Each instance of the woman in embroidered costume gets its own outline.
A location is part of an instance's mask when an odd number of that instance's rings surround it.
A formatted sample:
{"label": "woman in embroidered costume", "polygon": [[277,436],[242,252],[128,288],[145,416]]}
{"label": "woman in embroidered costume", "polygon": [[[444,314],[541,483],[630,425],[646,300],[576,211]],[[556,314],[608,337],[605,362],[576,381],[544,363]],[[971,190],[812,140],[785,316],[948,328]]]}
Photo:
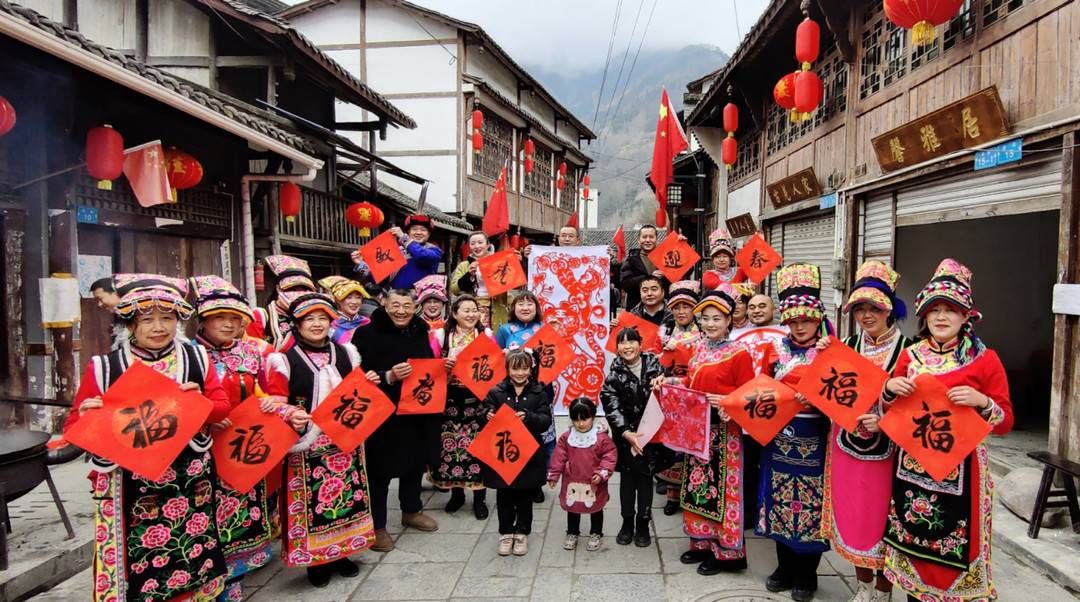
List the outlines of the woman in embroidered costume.
{"label": "woman in embroidered costume", "polygon": [[691,539],[690,549],[681,555],[680,561],[685,564],[700,563],[696,571],[703,576],[743,570],[747,567],[743,533],[741,428],[720,408],[720,400],[754,377],[752,360],[747,350],[727,338],[735,292],[729,284],[723,283],[717,289],[704,293],[701,300],[695,308],[703,334],[697,344],[689,366],[689,376],[683,379],[669,378],[668,382],[686,384],[689,388],[706,393],[711,406],[710,455],[708,461],[686,454],[680,493],[684,530]]}
{"label": "woman in embroidered costume", "polygon": [[[261,394],[258,385],[265,385],[265,362],[272,349],[267,342],[244,335],[244,327],[254,318],[251,309],[244,298],[231,283],[218,276],[199,276],[191,279],[199,325],[194,343],[206,349],[210,362],[228,395],[230,406],[235,407],[254,394]],[[218,599],[224,601],[242,600],[242,577],[247,573],[266,565],[272,558],[272,540],[277,534],[279,516],[276,495],[268,495],[268,482],[262,481],[246,494],[239,494],[222,481],[215,492],[217,504],[215,515],[220,537],[220,544],[229,572],[225,590]]]}
{"label": "woman in embroidered costume", "polygon": [[735,258],[736,252],[734,242],[727,230],[723,228],[719,228],[711,233],[709,237],[709,255],[712,261],[712,268],[704,272],[702,279],[702,286],[705,291],[714,290],[720,285],[726,283],[731,284],[746,281],[745,274],[737,267]]}
{"label": "woman in embroidered costume", "polygon": [[[93,565],[93,600],[209,602],[223,591],[227,571],[214,518],[217,480],[210,452],[212,440],[205,428],[196,434],[158,481],[143,478],[100,458],[92,458],[91,479],[96,531]],[[92,358],[82,378],[64,430],[70,429],[87,412],[101,411],[103,393],[135,362],[141,362],[177,381],[183,390],[198,390],[214,404],[207,425],[224,420],[230,408],[226,394],[202,347],[175,342],[178,321],[189,318],[194,310],[184,299],[187,289],[185,281],[153,274],[117,274],[114,281],[121,298],[113,310],[127,326],[130,337],[120,349]]]}
{"label": "woman in embroidered costume", "polygon": [[[823,476],[830,425],[828,419],[808,404],[762,451],[756,533],[775,540],[778,568],[767,578],[766,587],[772,593],[792,589],[791,598],[801,602],[812,600],[817,587],[816,571],[822,555],[830,546],[820,531],[824,489]],[[768,374],[790,386],[795,386],[817,354],[816,344],[821,337],[832,332],[820,296],[821,279],[819,267],[811,264],[792,264],[782,268],[777,275],[782,323],[791,330],[767,360]]]}
{"label": "woman in embroidered costume", "polygon": [[269,269],[275,282],[272,295],[267,308],[254,308],[254,319],[247,327],[247,334],[253,337],[265,340],[277,350],[282,351],[292,344],[289,335],[291,323],[287,313],[289,305],[288,298],[281,293],[290,292],[297,294],[303,292],[314,292],[316,289],[312,279],[310,267],[306,261],[288,255],[272,255],[264,258],[264,262]]}
{"label": "woman in embroidered costume", "polygon": [[[483,413],[483,403],[473,393],[452,376],[447,389],[447,401],[441,428],[440,464],[432,469],[432,482],[437,487],[452,490],[446,509],[447,513],[454,513],[465,504],[465,488],[473,491],[473,513],[478,520],[485,520],[489,513],[486,503],[486,490],[482,481],[482,464],[466,450],[486,423]],[[481,334],[491,337],[491,332],[480,324],[480,308],[474,296],[465,294],[456,298],[451,307],[451,315],[444,328],[434,331],[432,338],[437,356],[446,358],[447,371],[452,371],[457,356]]]}
{"label": "woman in embroidered costume", "polygon": [[421,278],[414,286],[420,316],[428,325],[431,331],[442,328],[446,322],[446,312],[448,300],[446,289],[446,277],[437,274]]}
{"label": "woman in embroidered costume", "polygon": [[494,297],[490,296],[479,270],[479,259],[493,254],[496,250],[482,231],[474,231],[468,237],[469,256],[458,264],[450,276],[450,292],[456,296],[462,294],[472,294],[476,299],[481,309],[483,325],[496,331],[507,322],[509,313],[508,304],[508,294],[504,293]]}
{"label": "woman in embroidered costume", "polygon": [[[830,434],[824,481],[823,533],[830,538],[834,550],[854,566],[859,587],[851,602],[882,602],[890,599],[892,587],[881,571],[884,567],[884,535],[891,487],[894,447],[882,432],[870,432],[865,426],[849,433],[834,424]],[[880,260],[868,260],[856,271],[856,283],[842,311],[852,314],[861,332],[847,338],[844,343],[890,373],[910,341],[900,332],[897,323],[907,315],[906,306],[894,293],[900,275]],[[873,416],[865,416],[874,425],[883,410],[879,406]],[[830,339],[822,339],[817,347],[824,349]]]}
{"label": "woman in embroidered costume", "polygon": [[[673,324],[662,325],[659,334],[660,341],[664,352],[673,352],[680,346],[693,349],[702,335],[694,309],[697,304],[701,287],[698,282],[685,280],[673,283],[669,289],[667,305],[673,316]],[[660,484],[665,485],[667,500],[663,510],[665,515],[671,516],[679,511],[679,490],[682,480],[683,462],[680,455],[678,460],[671,466],[656,473],[656,478]],[[669,370],[664,370],[668,376],[687,377],[687,367],[674,366]],[[658,488],[659,493],[665,492]]]}
{"label": "woman in embroidered costume", "polygon": [[319,286],[332,296],[337,303],[338,317],[332,322],[331,331],[331,338],[335,343],[342,344],[351,342],[354,330],[370,322],[369,318],[361,315],[360,311],[365,299],[370,299],[370,295],[359,282],[340,276],[329,276],[318,280]]}
{"label": "woman in embroidered costume", "polygon": [[[339,344],[330,340],[331,322],[337,315],[333,300],[324,294],[306,293],[294,298],[287,312],[293,321],[295,344],[286,352],[272,354],[268,361],[267,393],[279,412],[304,434],[286,457],[282,556],[287,567],[307,567],[308,580],[317,587],[326,587],[333,573],[354,578],[359,572],[357,565],[346,557],[372,546],[374,536],[363,448],[344,454],[310,419],[310,415],[341,380],[359,366],[359,356],[352,344]],[[378,383],[379,375],[368,371],[368,380]]]}
{"label": "woman in embroidered costume", "polygon": [[[885,576],[908,594],[908,600],[932,601],[941,600],[973,601],[992,600],[997,596],[991,577],[991,522],[993,488],[986,445],[981,444],[942,482],[934,481],[904,449],[898,452],[887,522],[885,562]],[[973,326],[980,316],[973,306],[970,270],[953,259],[942,260],[933,277],[915,299],[915,311],[919,318],[921,339],[902,354],[882,395],[886,403],[915,391],[912,379],[921,374],[932,374],[947,388],[952,403],[975,408],[993,428],[992,432],[1002,436],[1010,431],[1014,420],[1006,375],[999,357],[974,334]]]}

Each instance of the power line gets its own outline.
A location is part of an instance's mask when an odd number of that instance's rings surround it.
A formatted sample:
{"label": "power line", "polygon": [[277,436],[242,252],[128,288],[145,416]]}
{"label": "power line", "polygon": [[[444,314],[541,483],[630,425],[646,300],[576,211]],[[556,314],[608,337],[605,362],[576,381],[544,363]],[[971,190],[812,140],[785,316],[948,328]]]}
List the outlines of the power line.
{"label": "power line", "polygon": [[623,92],[619,99],[614,112],[612,113],[607,125],[609,127],[616,115],[628,90],[629,84],[644,42],[647,36],[648,30],[652,20],[658,0],[654,0],[638,46],[635,52],[634,58],[631,64],[631,68],[624,86]]}
{"label": "power line", "polygon": [[597,100],[592,125],[595,128],[597,117],[602,99],[606,81],[606,77],[609,67],[621,11],[622,0],[618,0],[615,11],[612,29],[609,39],[609,44],[607,52],[600,90]]}
{"label": "power line", "polygon": [[618,93],[618,89],[626,63],[639,20],[642,8],[646,0],[640,0],[639,5],[631,32],[628,38],[626,50],[625,49],[617,76],[608,105],[608,109],[605,112],[605,123],[610,122],[611,117],[610,112],[610,107]]}
{"label": "power line", "polygon": [[734,16],[734,21],[738,37],[741,42],[742,39],[741,28],[739,24],[739,20],[738,13],[737,4],[736,0],[732,0],[732,5]]}

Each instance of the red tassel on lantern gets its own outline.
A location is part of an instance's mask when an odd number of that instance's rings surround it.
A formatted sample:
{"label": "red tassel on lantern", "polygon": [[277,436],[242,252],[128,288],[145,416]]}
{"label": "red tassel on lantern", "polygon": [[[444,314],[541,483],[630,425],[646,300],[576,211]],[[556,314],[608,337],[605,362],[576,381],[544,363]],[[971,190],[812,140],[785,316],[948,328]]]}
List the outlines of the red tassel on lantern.
{"label": "red tassel on lantern", "polygon": [[279,188],[279,210],[284,216],[286,221],[292,223],[300,212],[301,204],[301,191],[299,186],[292,182],[283,182]]}
{"label": "red tassel on lantern", "polygon": [[483,145],[483,140],[482,129],[484,121],[483,112],[477,109],[472,112],[472,124],[473,128],[472,137],[472,143],[473,151],[478,154],[482,151]]}
{"label": "red tassel on lantern", "polygon": [[16,111],[12,104],[5,98],[0,95],[0,136],[4,136],[12,130],[16,123]]}
{"label": "red tassel on lantern", "polygon": [[795,51],[796,58],[802,65],[804,71],[810,69],[810,64],[818,59],[820,48],[820,27],[813,19],[806,17],[799,25],[796,32]]}
{"label": "red tassel on lantern", "polygon": [[177,199],[177,191],[192,188],[201,182],[203,175],[203,167],[192,155],[172,147],[165,151],[166,169],[169,183],[172,190],[172,199],[175,203]]}
{"label": "red tassel on lantern", "polygon": [[102,190],[112,190],[112,180],[120,176],[123,170],[124,154],[124,143],[121,135],[108,124],[90,129],[87,134],[86,145],[86,164],[88,173],[93,177],[98,180],[97,187]]}
{"label": "red tassel on lantern", "polygon": [[821,101],[823,89],[823,85],[819,77],[812,71],[803,71],[798,74],[795,85],[795,110],[802,114],[802,120],[809,119],[810,115],[817,107]]}
{"label": "red tassel on lantern", "polygon": [[723,112],[723,129],[728,132],[733,132],[738,130],[738,123],[739,119],[738,106],[730,102],[725,105]]}
{"label": "red tassel on lantern", "polygon": [[944,23],[957,14],[963,4],[964,0],[884,0],[884,15],[896,25],[912,31],[912,46],[921,46],[931,43],[935,37],[935,27]]}
{"label": "red tassel on lantern", "polygon": [[722,145],[722,161],[726,165],[728,170],[730,170],[736,161],[737,155],[737,143],[732,133],[729,133],[728,137],[724,138]]}

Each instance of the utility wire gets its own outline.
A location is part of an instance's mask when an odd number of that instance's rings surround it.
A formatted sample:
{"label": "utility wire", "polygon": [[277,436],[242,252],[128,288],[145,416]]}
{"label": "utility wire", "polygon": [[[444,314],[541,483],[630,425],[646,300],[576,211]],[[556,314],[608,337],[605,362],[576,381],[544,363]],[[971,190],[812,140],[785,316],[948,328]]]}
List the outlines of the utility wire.
{"label": "utility wire", "polygon": [[654,0],[640,40],[633,59],[623,90],[615,109],[611,114],[606,127],[610,127],[613,122],[629,88],[630,80],[634,70],[649,29],[658,1]]}
{"label": "utility wire", "polygon": [[610,108],[616,97],[630,50],[634,36],[636,32],[641,12],[644,4],[646,0],[640,0],[639,5],[628,41],[626,49],[624,52],[617,76],[608,105],[608,109],[606,109],[604,118],[605,124],[610,122],[611,119]]}
{"label": "utility wire", "polygon": [[734,15],[734,21],[739,41],[743,40],[742,39],[741,28],[739,24],[739,20],[738,13],[737,4],[736,0],[732,0],[732,7]]}
{"label": "utility wire", "polygon": [[606,80],[606,76],[610,65],[610,61],[617,32],[621,11],[622,0],[618,0],[615,11],[611,33],[609,37],[609,45],[607,51],[601,85],[595,108],[594,115],[592,122],[592,127],[595,128],[597,118],[603,96]]}

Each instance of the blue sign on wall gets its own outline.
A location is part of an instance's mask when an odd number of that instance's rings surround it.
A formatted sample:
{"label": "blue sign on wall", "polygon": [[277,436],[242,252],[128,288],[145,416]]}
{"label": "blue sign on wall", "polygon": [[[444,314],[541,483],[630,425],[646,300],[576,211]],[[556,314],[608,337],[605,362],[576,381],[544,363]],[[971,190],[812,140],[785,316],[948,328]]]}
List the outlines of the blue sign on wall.
{"label": "blue sign on wall", "polygon": [[819,209],[826,209],[835,207],[837,203],[838,196],[836,192],[834,192],[820,197],[819,202]]}
{"label": "blue sign on wall", "polygon": [[84,206],[78,206],[76,213],[77,223],[96,224],[99,222],[98,209],[94,207]]}
{"label": "blue sign on wall", "polygon": [[1022,139],[1018,138],[994,146],[983,150],[978,150],[975,154],[974,169],[979,170],[992,168],[1000,165],[1018,161],[1022,158]]}

